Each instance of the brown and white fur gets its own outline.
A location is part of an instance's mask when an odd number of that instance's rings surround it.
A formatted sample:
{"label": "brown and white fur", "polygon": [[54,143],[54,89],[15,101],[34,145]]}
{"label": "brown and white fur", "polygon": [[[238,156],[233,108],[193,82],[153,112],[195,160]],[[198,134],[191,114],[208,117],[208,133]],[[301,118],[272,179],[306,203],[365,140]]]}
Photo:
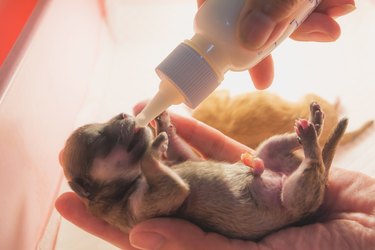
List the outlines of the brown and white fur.
{"label": "brown and white fur", "polygon": [[[295,133],[291,133],[273,136],[262,143],[256,150],[255,156],[263,160],[265,169],[261,174],[255,174],[251,168],[240,162],[234,164],[200,159],[196,154],[177,134],[165,111],[156,120],[158,127],[154,137],[151,127],[137,128],[133,116],[121,114],[102,124],[90,124],[77,129],[69,138],[60,156],[65,175],[72,189],[82,198],[90,212],[126,232],[139,222],[156,217],[174,217],[189,220],[205,230],[219,233],[229,237],[252,240],[256,240],[274,231],[300,221],[315,212],[323,201],[329,171],[336,147],[347,126],[347,119],[340,120],[322,150],[318,143],[318,138],[323,126],[324,115],[317,103],[312,103],[310,107],[310,116],[309,121],[302,119],[295,122]],[[304,155],[301,159],[293,153],[301,148]]]}

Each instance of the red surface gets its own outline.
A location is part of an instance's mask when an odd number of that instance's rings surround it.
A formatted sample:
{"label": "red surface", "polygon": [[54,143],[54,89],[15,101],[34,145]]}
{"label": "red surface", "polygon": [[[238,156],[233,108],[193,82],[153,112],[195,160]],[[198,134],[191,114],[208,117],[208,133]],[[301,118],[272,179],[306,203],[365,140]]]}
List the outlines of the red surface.
{"label": "red surface", "polygon": [[31,14],[38,0],[0,0],[0,68],[13,46]]}

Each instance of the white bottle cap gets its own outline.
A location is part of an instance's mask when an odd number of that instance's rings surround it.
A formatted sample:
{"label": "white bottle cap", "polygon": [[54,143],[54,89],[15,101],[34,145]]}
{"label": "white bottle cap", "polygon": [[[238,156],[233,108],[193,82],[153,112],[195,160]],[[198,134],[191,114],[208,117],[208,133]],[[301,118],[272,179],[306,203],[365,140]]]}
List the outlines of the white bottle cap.
{"label": "white bottle cap", "polygon": [[176,47],[174,51],[155,69],[161,79],[168,78],[181,92],[181,93],[185,98],[185,104],[194,109],[199,104],[219,86],[219,78],[216,73],[204,57],[187,44],[183,43]]}
{"label": "white bottle cap", "polygon": [[142,111],[136,118],[136,122],[138,126],[144,127],[152,120],[171,105],[178,104],[183,102],[190,107],[194,108],[199,104],[219,86],[219,78],[208,62],[196,51],[187,44],[181,43],[156,69],[156,71],[162,81],[158,92]]}

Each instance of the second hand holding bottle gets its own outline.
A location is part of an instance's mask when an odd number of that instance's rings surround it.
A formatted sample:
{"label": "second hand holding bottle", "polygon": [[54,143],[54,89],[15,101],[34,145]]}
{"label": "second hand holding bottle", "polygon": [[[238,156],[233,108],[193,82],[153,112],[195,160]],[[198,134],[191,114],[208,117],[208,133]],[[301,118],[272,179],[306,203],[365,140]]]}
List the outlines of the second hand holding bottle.
{"label": "second hand holding bottle", "polygon": [[257,51],[248,50],[241,45],[237,34],[240,14],[245,6],[252,6],[244,3],[251,0],[206,0],[196,14],[194,27],[195,35],[189,40],[183,42],[169,55],[164,60],[156,69],[156,71],[161,80],[158,93],[153,98],[139,114],[135,117],[137,126],[143,127],[165,110],[172,105],[183,103],[192,108],[194,108],[198,105],[210,94],[215,90],[224,78],[224,74],[229,70],[236,71],[240,71],[247,70],[254,66],[263,59],[298,27],[319,4],[321,0],[305,0],[297,11],[295,16],[291,20],[288,26],[279,38],[273,43],[264,49]]}

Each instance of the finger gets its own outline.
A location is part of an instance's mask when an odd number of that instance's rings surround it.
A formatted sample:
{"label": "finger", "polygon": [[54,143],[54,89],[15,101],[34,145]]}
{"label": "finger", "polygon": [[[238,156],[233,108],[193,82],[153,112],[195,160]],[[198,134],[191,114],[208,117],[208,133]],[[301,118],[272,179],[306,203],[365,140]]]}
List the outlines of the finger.
{"label": "finger", "polygon": [[219,131],[197,120],[190,118],[185,117],[172,113],[171,116],[172,123],[175,125],[178,135],[196,149],[206,158],[218,160],[218,161],[235,162],[240,160],[240,155],[245,152],[252,152],[252,150],[246,146],[226,136]]}
{"label": "finger", "polygon": [[152,219],[137,225],[133,229],[130,233],[130,241],[133,246],[142,249],[159,249],[163,250],[188,249],[218,249],[227,250],[248,249],[250,250],[256,247],[256,243],[229,239],[221,235],[214,233],[205,233],[198,227],[184,220],[164,218],[162,219]]}
{"label": "finger", "polygon": [[333,17],[336,17],[346,15],[356,9],[354,0],[324,0],[326,1],[322,1],[316,9],[316,12],[324,13],[329,15]]}
{"label": "finger", "polygon": [[301,4],[302,0],[272,0],[266,1],[259,0],[255,1],[247,1],[243,12],[241,13],[240,20],[239,36],[243,42],[243,45],[250,50],[257,50],[272,43],[280,36],[287,26],[291,16]]}
{"label": "finger", "polygon": [[88,213],[86,206],[83,203],[77,195],[71,192],[62,194],[60,197],[58,197],[55,203],[55,207],[63,217],[72,223],[86,231],[120,248],[125,249],[135,249],[130,245],[128,235],[122,232],[118,229],[110,225],[106,222]]}
{"label": "finger", "polygon": [[249,70],[249,72],[255,87],[260,90],[268,88],[271,85],[274,78],[274,67],[273,60],[271,55],[270,55],[265,58],[259,63],[255,66]]}
{"label": "finger", "polygon": [[332,17],[338,17],[346,15],[352,12],[356,9],[355,5],[349,4],[344,4],[344,5],[332,7],[326,10],[325,13]]}
{"label": "finger", "polygon": [[[235,162],[240,160],[240,155],[245,152],[253,153],[253,150],[242,144],[226,136],[219,131],[195,119],[181,116],[170,112],[172,122],[176,128],[177,134],[190,145],[201,153],[203,157],[216,160],[230,162]],[[134,106],[133,111],[136,115],[144,108],[148,101],[143,101]]]}
{"label": "finger", "polygon": [[331,17],[325,14],[317,13],[312,13],[290,37],[295,40],[304,41],[330,42],[337,40],[341,32],[340,27],[336,21]]}

